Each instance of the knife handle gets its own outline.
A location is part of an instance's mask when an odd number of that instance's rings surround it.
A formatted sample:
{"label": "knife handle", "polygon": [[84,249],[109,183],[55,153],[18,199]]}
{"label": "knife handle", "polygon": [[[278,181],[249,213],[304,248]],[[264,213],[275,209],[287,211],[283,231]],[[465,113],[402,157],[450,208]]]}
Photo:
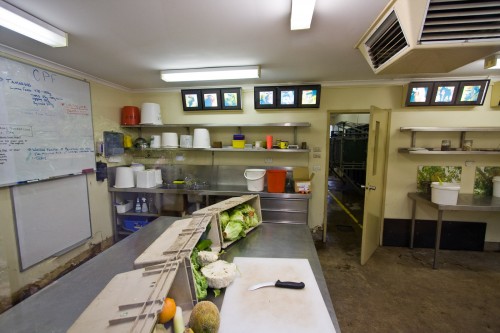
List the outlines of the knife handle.
{"label": "knife handle", "polygon": [[305,285],[303,282],[299,282],[283,281],[278,280],[275,285],[275,287],[283,288],[296,289],[302,289],[306,286]]}

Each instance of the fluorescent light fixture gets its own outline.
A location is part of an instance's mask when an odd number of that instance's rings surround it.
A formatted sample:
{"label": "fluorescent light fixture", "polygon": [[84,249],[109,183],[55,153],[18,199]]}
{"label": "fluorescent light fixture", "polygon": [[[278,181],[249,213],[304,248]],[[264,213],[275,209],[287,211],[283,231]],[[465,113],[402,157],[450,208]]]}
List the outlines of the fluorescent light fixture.
{"label": "fluorescent light fixture", "polygon": [[484,65],[484,69],[500,69],[500,54],[495,54],[491,56],[485,58]]}
{"label": "fluorescent light fixture", "polygon": [[4,27],[53,47],[64,47],[68,45],[67,38],[67,33],[60,30],[33,16],[1,0],[0,1],[0,25]]}
{"label": "fluorescent light fixture", "polygon": [[252,78],[260,78],[260,66],[242,66],[240,67],[227,67],[209,68],[187,69],[165,70],[161,71],[161,77],[163,81],[170,82],[196,81],[215,80],[245,79]]}
{"label": "fluorescent light fixture", "polygon": [[291,30],[297,30],[308,29],[310,28],[313,14],[316,0],[292,0],[291,21]]}

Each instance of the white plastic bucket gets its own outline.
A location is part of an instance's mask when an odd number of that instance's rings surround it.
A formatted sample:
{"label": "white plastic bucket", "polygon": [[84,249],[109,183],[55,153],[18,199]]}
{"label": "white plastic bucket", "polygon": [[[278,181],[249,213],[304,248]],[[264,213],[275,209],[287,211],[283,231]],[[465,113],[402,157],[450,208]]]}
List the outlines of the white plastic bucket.
{"label": "white plastic bucket", "polygon": [[132,168],[128,167],[118,167],[116,168],[115,181],[115,188],[130,188],[135,187],[134,178],[134,172]]}
{"label": "white plastic bucket", "polygon": [[203,128],[196,128],[195,130],[194,128],[193,143],[193,148],[210,148],[210,137],[209,132],[207,129]]}
{"label": "white plastic bucket", "polygon": [[146,124],[161,125],[162,123],[161,112],[160,105],[156,103],[143,103],[141,107],[141,123],[139,124]]}
{"label": "white plastic bucket", "polygon": [[264,187],[264,177],[266,173],[266,169],[246,169],[244,173],[244,177],[246,178],[247,182],[247,187],[248,191],[260,192],[263,191]]}
{"label": "white plastic bucket", "polygon": [[493,184],[493,196],[496,197],[500,197],[500,176],[496,176],[492,178]]}
{"label": "white plastic bucket", "polygon": [[447,183],[431,182],[431,200],[433,203],[445,205],[456,205],[458,200],[458,196],[460,189],[460,184],[454,183]]}

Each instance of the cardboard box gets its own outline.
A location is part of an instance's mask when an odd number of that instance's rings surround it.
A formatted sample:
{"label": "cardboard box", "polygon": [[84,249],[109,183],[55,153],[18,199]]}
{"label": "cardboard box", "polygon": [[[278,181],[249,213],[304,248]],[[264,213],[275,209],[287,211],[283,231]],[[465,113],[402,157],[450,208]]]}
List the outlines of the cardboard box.
{"label": "cardboard box", "polygon": [[[175,299],[177,305],[181,307],[185,324],[189,320],[192,310],[197,301],[194,288],[192,284],[192,273],[189,258],[182,258],[157,265],[117,274],[96,297],[81,314],[68,330],[69,333],[104,332],[114,333],[131,332],[152,332],[157,325],[158,315],[163,305],[163,298],[168,297]],[[166,332],[173,333],[173,327],[168,327]]]}
{"label": "cardboard box", "polygon": [[293,173],[294,189],[296,193],[302,193],[304,194],[311,193],[312,189],[312,180],[314,176],[314,173],[311,173],[311,175],[309,175],[309,171],[307,167],[296,167],[294,168],[293,169]]}
{"label": "cardboard box", "polygon": [[158,264],[176,259],[185,257],[189,258],[198,241],[205,232],[209,224],[211,226],[206,236],[212,241],[211,250],[217,253],[221,250],[218,227],[215,216],[211,215],[204,216],[201,215],[179,220],[175,222],[142,253],[134,262],[134,268],[136,269]]}
{"label": "cardboard box", "polygon": [[[220,240],[220,244],[223,250],[230,245],[238,240],[229,241],[224,239],[220,219],[220,214],[224,211],[229,210],[241,204],[246,203],[250,204],[254,208],[259,220],[259,225],[262,224],[262,215],[259,195],[242,195],[244,196],[230,198],[215,204],[194,212],[192,216],[203,215],[215,215],[217,223],[217,227],[219,234]],[[247,234],[257,227],[253,227],[246,230],[245,233]]]}

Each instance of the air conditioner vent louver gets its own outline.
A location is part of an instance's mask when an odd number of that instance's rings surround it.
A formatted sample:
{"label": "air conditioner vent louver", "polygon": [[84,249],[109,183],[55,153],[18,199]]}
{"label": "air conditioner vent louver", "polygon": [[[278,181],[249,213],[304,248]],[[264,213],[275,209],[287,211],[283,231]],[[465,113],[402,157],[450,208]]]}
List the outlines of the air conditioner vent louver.
{"label": "air conditioner vent louver", "polygon": [[404,33],[395,13],[393,11],[380,26],[366,43],[366,46],[374,68],[377,68],[382,65],[403,49],[408,46]]}
{"label": "air conditioner vent louver", "polygon": [[500,1],[496,0],[431,0],[429,5],[420,40],[421,44],[436,42],[456,42],[477,41],[475,42],[500,40]]}

